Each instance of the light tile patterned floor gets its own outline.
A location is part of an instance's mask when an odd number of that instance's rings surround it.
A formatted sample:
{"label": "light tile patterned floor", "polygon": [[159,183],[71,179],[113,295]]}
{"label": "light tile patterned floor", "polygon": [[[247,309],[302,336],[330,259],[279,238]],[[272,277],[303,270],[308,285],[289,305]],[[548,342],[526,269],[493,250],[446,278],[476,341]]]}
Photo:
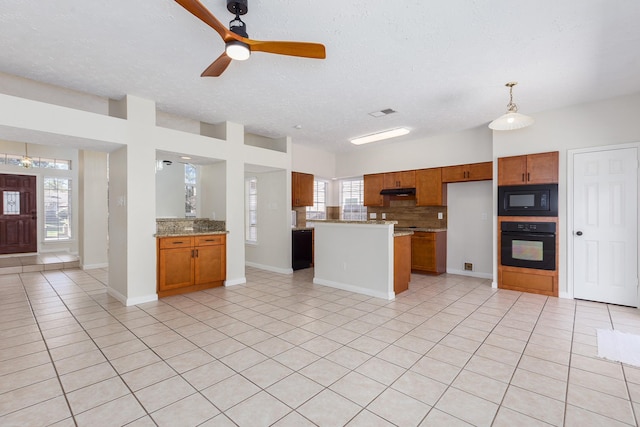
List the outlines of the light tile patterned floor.
{"label": "light tile patterned floor", "polygon": [[31,272],[36,272],[77,268],[79,267],[79,256],[64,252],[54,252],[52,253],[46,253],[15,256],[0,256],[0,275],[11,274],[17,274]]}
{"label": "light tile patterned floor", "polygon": [[409,290],[392,302],[312,284],[312,270],[301,270],[288,276],[247,268],[247,285],[203,291],[127,308],[105,294],[106,270],[69,270],[0,275],[0,425],[5,426],[154,426],[470,426],[610,426],[637,425],[640,409],[640,369],[597,358],[596,328],[612,328],[640,334],[640,312],[629,308],[491,289],[489,281],[452,275],[432,276],[413,275]]}

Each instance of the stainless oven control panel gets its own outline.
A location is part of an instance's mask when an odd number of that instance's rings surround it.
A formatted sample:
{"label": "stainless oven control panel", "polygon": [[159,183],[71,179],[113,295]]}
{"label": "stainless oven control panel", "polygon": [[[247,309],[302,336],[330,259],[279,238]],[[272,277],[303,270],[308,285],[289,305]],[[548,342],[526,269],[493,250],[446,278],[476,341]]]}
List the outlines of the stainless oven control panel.
{"label": "stainless oven control panel", "polygon": [[517,232],[540,233],[556,233],[556,223],[552,222],[507,222],[505,221],[501,223],[501,231],[506,232]]}

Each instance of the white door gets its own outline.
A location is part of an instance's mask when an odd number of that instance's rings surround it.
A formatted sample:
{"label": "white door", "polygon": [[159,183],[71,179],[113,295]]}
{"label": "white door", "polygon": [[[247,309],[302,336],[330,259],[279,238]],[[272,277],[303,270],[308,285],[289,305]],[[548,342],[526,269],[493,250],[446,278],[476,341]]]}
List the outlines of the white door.
{"label": "white door", "polygon": [[574,296],[576,298],[630,306],[636,306],[638,302],[637,278],[638,234],[637,201],[638,197],[638,149],[634,147],[574,154],[573,223],[573,262]]}

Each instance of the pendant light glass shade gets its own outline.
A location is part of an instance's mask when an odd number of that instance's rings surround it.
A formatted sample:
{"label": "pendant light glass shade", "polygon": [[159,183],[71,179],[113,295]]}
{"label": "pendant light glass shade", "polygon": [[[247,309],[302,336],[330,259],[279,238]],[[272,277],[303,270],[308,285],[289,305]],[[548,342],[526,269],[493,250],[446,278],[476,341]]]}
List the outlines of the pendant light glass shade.
{"label": "pendant light glass shade", "polygon": [[20,162],[21,166],[27,169],[32,168],[33,164],[32,158],[28,156],[28,147],[26,143],[25,144],[25,154],[22,158]]}
{"label": "pendant light glass shade", "polygon": [[510,82],[505,85],[509,87],[510,95],[510,101],[507,107],[507,112],[503,115],[493,121],[489,124],[489,128],[496,130],[514,130],[526,127],[532,125],[535,121],[532,117],[518,113],[518,107],[513,101],[512,89],[518,82]]}

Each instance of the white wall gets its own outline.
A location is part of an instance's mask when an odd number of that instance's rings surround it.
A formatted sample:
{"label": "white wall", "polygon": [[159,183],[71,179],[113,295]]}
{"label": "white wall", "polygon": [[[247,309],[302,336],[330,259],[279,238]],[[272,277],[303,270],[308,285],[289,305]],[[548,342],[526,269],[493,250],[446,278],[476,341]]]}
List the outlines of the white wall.
{"label": "white wall", "polygon": [[79,216],[78,237],[81,268],[86,269],[108,267],[108,153],[84,151],[79,152],[79,209],[73,209]]}
{"label": "white wall", "polygon": [[176,162],[170,165],[164,165],[162,169],[157,171],[155,176],[156,210],[156,216],[159,218],[185,218],[185,171],[184,164]]}
{"label": "white wall", "polygon": [[[456,183],[448,184],[448,194],[449,202],[447,210],[448,214],[447,247],[447,272],[485,278],[493,278],[493,187],[491,181],[478,181],[480,182]],[[472,271],[465,271],[463,265],[468,262],[474,265]]]}
{"label": "white wall", "polygon": [[290,195],[282,190],[286,185],[288,171],[283,170],[260,173],[245,172],[245,177],[257,177],[258,209],[257,213],[258,231],[258,244],[246,244],[246,261],[248,265],[282,273],[292,273],[291,242],[291,226],[287,221],[290,203]]}
{"label": "white wall", "polygon": [[109,250],[108,254],[109,266],[109,289],[118,299],[126,301],[128,293],[128,247],[127,243],[128,231],[126,204],[127,194],[127,146],[109,154],[109,216],[108,220],[109,240]]}
{"label": "white wall", "polygon": [[199,186],[200,211],[196,216],[218,220],[226,220],[227,209],[226,208],[226,162],[218,162],[212,165],[201,166],[198,170],[200,174],[198,178]]}
{"label": "white wall", "polygon": [[[605,100],[551,111],[532,114],[536,121],[532,126],[516,131],[494,132],[494,141],[493,152],[494,158],[540,152],[559,151],[559,231],[560,245],[559,288],[561,296],[573,297],[566,294],[568,289],[567,276],[567,240],[569,236],[567,212],[567,151],[573,149],[636,142],[640,141],[640,93]],[[494,247],[494,253],[497,253],[497,230],[495,230]],[[497,263],[494,268],[497,272]]]}
{"label": "white wall", "polygon": [[386,299],[393,299],[395,295],[393,291],[393,265],[394,249],[393,226],[387,225],[332,223],[320,223],[315,223],[315,238],[314,283],[325,285]]}

